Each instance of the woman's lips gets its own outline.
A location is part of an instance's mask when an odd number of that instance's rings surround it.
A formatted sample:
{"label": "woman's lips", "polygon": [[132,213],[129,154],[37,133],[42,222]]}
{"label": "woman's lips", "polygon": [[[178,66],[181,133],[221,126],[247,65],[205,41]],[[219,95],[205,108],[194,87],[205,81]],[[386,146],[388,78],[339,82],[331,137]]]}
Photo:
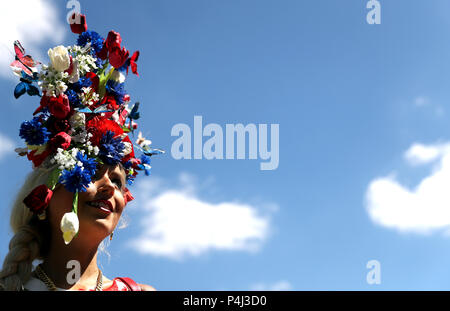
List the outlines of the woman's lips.
{"label": "woman's lips", "polygon": [[111,213],[112,211],[113,213],[113,208],[111,202],[110,202],[106,200],[97,200],[93,201],[88,201],[87,204],[88,205],[92,207],[97,208],[105,212]]}

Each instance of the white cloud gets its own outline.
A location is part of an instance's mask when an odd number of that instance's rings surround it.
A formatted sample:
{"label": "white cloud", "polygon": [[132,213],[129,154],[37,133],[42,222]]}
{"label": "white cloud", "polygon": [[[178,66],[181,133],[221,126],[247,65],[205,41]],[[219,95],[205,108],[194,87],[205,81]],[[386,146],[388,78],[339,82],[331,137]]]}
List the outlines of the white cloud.
{"label": "white cloud", "polygon": [[[14,78],[9,66],[14,59],[14,51],[13,44],[15,40],[19,40],[25,48],[26,53],[32,55],[35,60],[45,61],[40,53],[41,45],[47,41],[55,43],[61,43],[69,26],[59,20],[56,8],[58,2],[47,0],[24,0],[20,1],[12,0],[2,0],[0,3],[0,12],[2,12],[2,17],[0,21],[0,75],[7,78]],[[44,50],[47,51],[47,45]]]}
{"label": "white cloud", "polygon": [[404,232],[429,233],[439,230],[446,231],[450,230],[450,143],[440,143],[432,145],[413,144],[405,153],[405,158],[409,163],[414,165],[433,164],[430,174],[421,180],[416,187],[410,189],[397,181],[394,175],[378,178],[371,182],[366,193],[366,208],[371,218],[375,223]]}
{"label": "white cloud", "polygon": [[272,284],[262,283],[257,283],[250,286],[250,290],[253,291],[289,291],[293,290],[293,288],[289,281],[282,280]]}
{"label": "white cloud", "polygon": [[15,145],[13,141],[6,136],[0,133],[0,160],[4,158],[7,155],[13,152],[14,151],[14,147]]}
{"label": "white cloud", "polygon": [[431,109],[437,117],[441,117],[444,116],[445,112],[444,108],[440,105],[433,102],[432,102],[430,98],[425,96],[419,96],[413,99],[413,101],[414,105],[419,108],[426,107],[428,108],[426,109]]}
{"label": "white cloud", "polygon": [[405,152],[405,159],[412,165],[417,165],[426,164],[431,162],[444,155],[450,151],[450,143],[445,144],[445,143],[436,144],[432,145],[426,145],[415,143]]}
{"label": "white cloud", "polygon": [[181,189],[166,188],[164,182],[154,177],[148,180],[141,181],[138,186],[138,194],[144,194],[136,198],[136,205],[141,215],[141,225],[142,231],[141,235],[130,242],[131,246],[140,253],[166,257],[179,260],[187,256],[197,256],[211,250],[247,251],[254,252],[259,249],[268,236],[270,218],[269,214],[273,212],[273,205],[269,205],[265,212],[261,209],[249,204],[234,202],[222,202],[218,203],[208,202],[199,198],[197,194],[201,186],[193,175],[185,174],[180,174]]}
{"label": "white cloud", "polygon": [[424,106],[426,106],[430,104],[430,99],[426,97],[422,96],[421,96],[414,98],[414,104],[419,107]]}

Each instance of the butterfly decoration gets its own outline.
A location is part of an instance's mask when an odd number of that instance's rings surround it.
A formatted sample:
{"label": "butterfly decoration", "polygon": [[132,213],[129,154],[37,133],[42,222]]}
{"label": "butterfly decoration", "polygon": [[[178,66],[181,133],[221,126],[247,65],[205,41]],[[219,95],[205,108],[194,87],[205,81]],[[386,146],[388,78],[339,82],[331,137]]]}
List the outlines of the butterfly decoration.
{"label": "butterfly decoration", "polygon": [[19,70],[25,72],[26,75],[31,76],[36,72],[36,66],[41,64],[41,63],[34,61],[32,57],[29,55],[25,55],[25,51],[21,44],[17,39],[14,43],[15,56],[15,60],[12,62],[10,66],[15,69],[16,73]]}
{"label": "butterfly decoration", "polygon": [[139,132],[138,138],[136,141],[136,145],[135,147],[137,148],[146,155],[152,157],[150,156],[156,155],[163,154],[166,152],[165,151],[160,149],[152,148],[150,146],[152,142],[144,137],[142,136],[142,132]]}
{"label": "butterfly decoration", "polygon": [[150,157],[155,155],[164,154],[165,152],[165,151],[160,149],[152,148],[148,145],[144,145],[140,146],[139,145],[134,147],[138,148],[143,154],[147,155],[145,156],[150,156]]}
{"label": "butterfly decoration", "polygon": [[109,110],[106,106],[105,104],[104,106],[102,106],[98,107],[93,110],[87,107],[81,108],[75,108],[75,110],[82,113],[95,114],[99,114],[104,113],[113,112],[113,110]]}
{"label": "butterfly decoration", "polygon": [[41,96],[38,88],[31,83],[38,81],[37,73],[35,71],[32,76],[27,75],[26,73],[22,71],[20,81],[21,81],[16,87],[14,91],[14,95],[16,99],[17,99],[26,93],[31,96]]}
{"label": "butterfly decoration", "polygon": [[31,56],[25,54],[25,50],[17,39],[14,43],[15,59],[10,65],[13,70],[15,74],[20,76],[20,83],[16,87],[14,91],[14,95],[16,99],[20,97],[26,93],[31,96],[40,96],[39,89],[32,83],[38,81],[38,76],[36,66],[40,64],[39,62],[35,62]]}

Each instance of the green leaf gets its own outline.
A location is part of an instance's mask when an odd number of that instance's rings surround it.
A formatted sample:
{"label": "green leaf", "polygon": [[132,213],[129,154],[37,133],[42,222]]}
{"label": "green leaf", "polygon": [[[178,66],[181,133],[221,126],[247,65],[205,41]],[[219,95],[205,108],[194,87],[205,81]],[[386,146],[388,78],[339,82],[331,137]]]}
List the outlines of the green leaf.
{"label": "green leaf", "polygon": [[55,168],[50,175],[47,182],[47,187],[51,190],[53,191],[57,184],[61,175],[61,171],[62,172],[59,168]]}
{"label": "green leaf", "polygon": [[106,85],[108,81],[111,77],[116,68],[112,67],[111,68],[107,75],[106,76],[104,71],[99,77],[99,80],[98,93],[101,100],[104,96],[106,92]]}

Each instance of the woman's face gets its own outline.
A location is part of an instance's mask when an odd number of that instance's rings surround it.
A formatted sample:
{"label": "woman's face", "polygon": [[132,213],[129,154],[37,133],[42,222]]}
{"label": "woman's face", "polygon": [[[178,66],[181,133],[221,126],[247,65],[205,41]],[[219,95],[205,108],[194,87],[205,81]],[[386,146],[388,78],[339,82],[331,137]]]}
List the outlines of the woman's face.
{"label": "woman's face", "polygon": [[[113,232],[118,223],[126,203],[124,196],[125,186],[125,173],[122,167],[118,165],[114,167],[105,165],[99,167],[95,176],[86,191],[79,193],[78,201],[79,237],[88,237],[89,239],[102,240]],[[73,199],[73,193],[66,190],[63,186],[59,185],[55,190],[50,202],[49,211],[49,217],[52,229],[52,232],[56,233],[62,237],[60,229],[60,223],[64,214],[71,211]]]}

